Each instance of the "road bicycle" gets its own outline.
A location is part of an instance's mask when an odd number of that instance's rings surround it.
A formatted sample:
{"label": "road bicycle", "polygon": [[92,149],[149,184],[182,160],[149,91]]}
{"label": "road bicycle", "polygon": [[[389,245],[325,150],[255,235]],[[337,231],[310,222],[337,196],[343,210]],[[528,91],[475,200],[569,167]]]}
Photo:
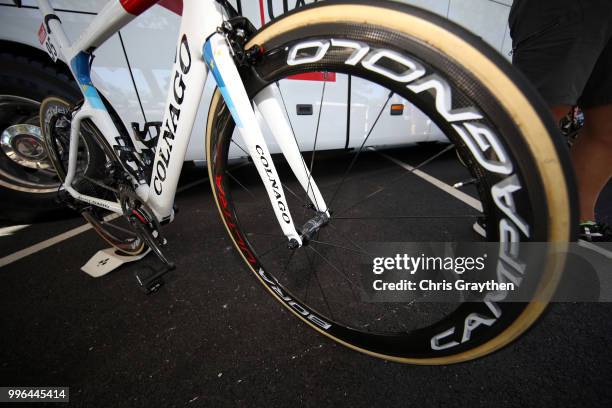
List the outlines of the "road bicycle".
{"label": "road bicycle", "polygon": [[[84,97],[76,105],[52,96],[41,104],[41,127],[50,157],[63,183],[65,201],[82,213],[104,239],[126,255],[137,255],[149,248],[166,266],[161,272],[139,278],[144,288],[156,289],[161,275],[174,267],[166,255],[166,240],[160,228],[175,218],[174,200],[181,168],[207,75],[211,72],[217,85],[209,111],[205,139],[209,180],[220,217],[241,259],[274,298],[310,327],[349,348],[381,358],[413,364],[448,364],[480,357],[505,346],[526,330],[540,316],[560,277],[563,262],[545,250],[537,302],[502,302],[500,293],[483,301],[448,304],[363,302],[359,295],[359,258],[368,242],[450,241],[479,217],[485,217],[487,239],[507,245],[522,242],[569,242],[574,235],[575,209],[567,153],[540,98],[500,55],[477,37],[437,15],[399,3],[359,1],[321,2],[284,15],[258,31],[225,0],[185,0],[163,120],[127,131],[116,112],[91,81],[90,70],[96,47],[158,1],[150,0],[111,0],[73,44],[65,36],[60,19],[47,0],[37,0],[43,22],[38,36],[53,58],[67,61]],[[355,128],[351,126],[364,106],[356,100],[348,103],[349,131],[358,134],[358,147],[337,146],[329,140],[345,136],[326,133],[322,112],[327,82],[322,82],[316,128],[306,130],[291,122],[281,80],[303,73],[338,74],[373,83],[385,94],[385,102]],[[451,142],[417,166],[406,166],[375,140],[382,114],[398,98],[404,98],[423,112]],[[453,212],[438,205],[447,200],[427,197],[421,184],[405,184],[406,180],[453,149],[465,164],[472,198],[470,212]],[[295,137],[298,132],[310,135],[307,144]]]}

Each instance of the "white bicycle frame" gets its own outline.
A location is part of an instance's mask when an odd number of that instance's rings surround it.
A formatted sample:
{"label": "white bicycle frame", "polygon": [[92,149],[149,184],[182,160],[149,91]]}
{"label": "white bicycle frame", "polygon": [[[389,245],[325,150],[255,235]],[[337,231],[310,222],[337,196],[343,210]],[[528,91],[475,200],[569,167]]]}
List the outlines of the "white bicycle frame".
{"label": "white bicycle frame", "polygon": [[[152,210],[160,221],[172,220],[174,199],[183,162],[208,73],[211,71],[265,187],[279,224],[285,236],[301,245],[302,240],[294,225],[281,183],[250,100],[241,79],[225,36],[217,30],[226,18],[223,7],[215,0],[183,0],[183,11],[177,44],[177,53],[171,78],[161,131],[158,139],[151,180],[148,186],[144,180],[132,180],[137,194]],[[91,120],[114,149],[120,142],[119,133],[90,77],[90,53],[146,9],[158,2],[150,0],[110,0],[76,42],[70,43],[48,0],[37,0],[44,21],[50,48],[68,62],[84,96],[84,103],[72,118],[68,169],[64,185],[69,194],[78,200],[122,214],[121,204],[78,193],[72,185],[75,178],[80,127],[84,119]],[[280,97],[278,86],[274,84],[267,87],[256,96],[254,101],[291,168],[316,210],[329,216],[328,208],[302,157]]]}

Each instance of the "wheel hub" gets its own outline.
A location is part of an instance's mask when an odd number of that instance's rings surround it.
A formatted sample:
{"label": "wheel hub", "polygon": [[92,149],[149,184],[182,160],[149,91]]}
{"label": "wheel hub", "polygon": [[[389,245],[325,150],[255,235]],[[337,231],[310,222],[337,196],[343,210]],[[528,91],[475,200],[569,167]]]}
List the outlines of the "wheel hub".
{"label": "wheel hub", "polygon": [[301,237],[305,244],[309,242],[315,235],[319,230],[327,225],[330,221],[330,217],[326,213],[322,212],[317,212],[317,215],[309,220],[305,223],[301,230]]}
{"label": "wheel hub", "polygon": [[47,155],[42,138],[40,128],[37,126],[29,124],[17,124],[6,128],[0,137],[0,146],[8,158],[20,165],[28,168],[37,169],[49,169],[51,165],[48,160]]}

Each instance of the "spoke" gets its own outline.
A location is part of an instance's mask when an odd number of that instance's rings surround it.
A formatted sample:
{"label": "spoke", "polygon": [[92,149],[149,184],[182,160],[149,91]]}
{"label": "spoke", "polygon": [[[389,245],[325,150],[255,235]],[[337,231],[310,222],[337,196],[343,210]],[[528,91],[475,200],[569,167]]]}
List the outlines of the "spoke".
{"label": "spoke", "polygon": [[281,242],[270,249],[264,252],[263,254],[259,255],[259,258],[263,258],[264,257],[273,251],[279,248],[284,244],[287,242],[285,240],[281,241]]}
{"label": "spoke", "polygon": [[235,182],[243,189],[254,199],[256,199],[256,198],[250,190],[246,187],[234,176],[228,171],[226,169],[225,173]]}
{"label": "spoke", "polygon": [[[314,163],[316,152],[316,147],[318,139],[318,134],[320,126],[320,122],[322,114],[324,98],[326,86],[327,81],[323,81],[322,92],[321,94],[320,105],[317,122],[314,142],[312,152],[310,167],[309,172],[308,183],[306,193],[310,192],[313,170]],[[316,201],[316,197],[315,200],[315,204],[318,209],[319,207]],[[314,191],[313,196],[314,198]]]}
{"label": "spoke", "polygon": [[[299,144],[292,123],[290,119],[289,113],[287,109],[286,103],[283,96],[281,88],[279,83],[277,81],[277,85],[283,106],[285,110],[294,140],[299,150]],[[309,172],[306,163],[302,156],[302,164],[304,168],[305,172]],[[306,192],[307,197],[305,201],[303,200],[306,205],[309,199],[308,194],[310,183]],[[315,204],[318,209],[318,205],[316,205],[316,197],[315,199]],[[297,197],[299,197],[294,193],[292,194]],[[322,104],[320,109],[322,109]],[[314,198],[314,193],[313,196]],[[304,215],[305,211],[303,214]]]}
{"label": "spoke", "polygon": [[281,184],[285,190],[286,190],[299,201],[304,204],[308,201],[306,200],[305,200],[297,195],[294,191],[282,182],[281,183]]}
{"label": "spoke", "polygon": [[289,265],[291,262],[296,252],[297,251],[291,251],[291,253],[288,260],[283,269],[283,275],[286,276],[287,268],[288,270]]}
{"label": "spoke", "polygon": [[441,156],[447,152],[455,148],[454,144],[451,144],[445,148],[431,157],[425,160],[415,167],[403,173],[397,177],[393,179],[383,187],[365,197],[340,211],[337,212],[337,214],[341,214],[345,213],[356,206],[376,196],[381,192],[387,189],[387,188],[401,180],[408,175],[413,173],[432,161]]}
{"label": "spoke", "polygon": [[326,81],[323,82],[321,97],[320,100],[320,109],[319,109],[317,122],[315,134],[315,138],[312,150],[313,154],[311,158],[310,169],[310,173],[312,174],[315,155],[314,152],[316,151],[316,147],[318,138],[318,134],[320,126],[320,121],[322,114],[324,98],[326,86]]}
{"label": "spoke", "polygon": [[[423,167],[444,154],[454,149],[455,149],[455,145],[451,143],[446,147],[439,152],[435,154],[429,158],[423,161],[419,164],[410,170],[406,170],[411,173]],[[378,152],[375,148],[371,148],[372,151]],[[378,153],[381,154],[382,156],[382,153]]]}
{"label": "spoke", "polygon": [[344,174],[342,179],[340,183],[332,196],[332,198],[328,204],[328,208],[332,208],[331,207],[339,191],[362,151],[378,122],[388,103],[394,93],[390,92],[386,100],[376,118],[371,128],[367,134],[359,149],[355,155],[354,155],[352,160]]}
{"label": "spoke", "polygon": [[249,231],[249,232],[246,233],[247,237],[249,235],[258,235],[274,237],[278,237],[279,235],[280,234],[265,233]]}
{"label": "spoke", "polygon": [[311,246],[307,246],[309,247],[306,247],[314,252],[329,265],[343,277],[348,282],[355,301],[359,301],[358,297],[355,295],[354,288],[354,284],[350,279],[345,273],[346,272],[341,271],[325,257],[317,250],[313,247]]}
{"label": "spoke", "polygon": [[308,275],[308,279],[307,283],[305,287],[304,299],[304,303],[306,303],[308,298],[309,290],[312,279],[314,268],[309,257],[307,252],[304,252],[305,255],[308,261],[310,268],[309,274]]}
{"label": "spoke", "polygon": [[321,294],[328,310],[333,320],[336,320],[334,316],[328,300],[319,278],[318,273],[314,268],[313,266],[313,262],[309,257],[307,252],[304,252],[310,266],[311,270],[310,276],[312,276],[313,271]]}
{"label": "spoke", "polygon": [[303,295],[304,303],[307,303],[307,301],[309,293],[309,289],[311,284],[312,278],[312,273],[309,273],[307,282],[305,286],[304,297]]}
{"label": "spoke", "polygon": [[447,147],[431,157],[431,158],[427,159],[419,164],[413,169],[412,168],[411,172],[418,170],[431,162],[437,158],[450,151],[455,149],[455,145],[451,143]]}
{"label": "spoke", "polygon": [[[304,198],[300,197],[290,188],[282,182],[281,183],[282,187],[285,189],[299,201],[302,203],[306,203],[308,199],[304,200]],[[249,153],[243,148],[233,139],[232,138],[232,143],[233,143],[246,154],[249,155]],[[238,182],[244,189],[248,191],[242,184]],[[255,198],[252,194],[251,195]]]}
{"label": "spoke", "polygon": [[308,242],[313,243],[329,246],[341,249],[352,252],[358,253],[364,255],[369,256],[372,255],[365,252],[361,251],[360,251],[343,246],[338,245],[327,242],[315,240],[311,240]]}
{"label": "spoke", "polygon": [[133,236],[136,235],[134,232],[122,227],[120,227],[109,222],[103,221],[99,222],[104,225],[115,229],[121,231],[125,233]]}
{"label": "spoke", "polygon": [[231,141],[233,143],[249,157],[250,157],[250,153],[249,153],[241,146],[233,139],[235,138],[232,138]]}
{"label": "spoke", "polygon": [[352,286],[353,284],[349,277],[343,272],[341,271],[325,257],[318,251],[314,248],[308,245],[307,249],[309,249],[319,256],[322,259],[342,276],[345,278],[348,283]]}
{"label": "spoke", "polygon": [[315,271],[315,279],[327,308],[328,308],[331,318],[335,321],[336,319],[333,313],[332,309],[330,305],[327,297],[320,281],[318,274],[319,273]]}
{"label": "spoke", "polygon": [[347,237],[342,234],[340,230],[339,230],[332,224],[328,224],[330,228],[334,230],[336,233],[338,235],[343,239],[350,243],[350,244],[354,246],[363,252],[367,252],[361,246],[357,245],[354,241]]}
{"label": "spoke", "polygon": [[463,215],[459,215],[437,216],[424,215],[404,216],[382,216],[360,217],[333,217],[334,220],[357,220],[380,219],[421,219],[419,218],[428,219],[446,219],[469,218],[478,218],[481,214],[467,214]]}

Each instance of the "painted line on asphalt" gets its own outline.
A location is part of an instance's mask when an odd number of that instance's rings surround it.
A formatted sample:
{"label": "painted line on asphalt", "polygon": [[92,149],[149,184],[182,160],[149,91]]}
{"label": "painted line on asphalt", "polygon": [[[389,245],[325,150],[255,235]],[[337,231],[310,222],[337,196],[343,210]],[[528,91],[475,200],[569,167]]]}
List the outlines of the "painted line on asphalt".
{"label": "painted line on asphalt", "polygon": [[[451,195],[455,197],[481,212],[482,212],[482,206],[481,202],[453,187],[430,175],[419,170],[414,170],[414,167],[407,164],[382,152],[372,149],[377,152],[377,153],[398,165],[429,182]],[[578,244],[583,247],[606,257],[612,260],[612,252],[595,244],[579,239]]]}
{"label": "painted line on asphalt", "polygon": [[605,249],[597,245],[587,241],[582,240],[578,240],[578,245],[582,247],[590,250],[606,257],[610,259],[612,259],[612,252]]}
{"label": "painted line on asphalt", "polygon": [[[7,256],[0,258],[0,268],[55,245],[81,234],[93,228],[88,223],[55,236],[23,249]],[[208,181],[208,176],[205,179],[196,181],[183,186],[176,191],[180,193],[188,189],[204,183]],[[104,218],[105,221],[110,221],[121,216],[118,214],[112,214]]]}
{"label": "painted line on asphalt", "polygon": [[16,232],[26,228],[30,226],[31,225],[12,225],[12,226],[0,228],[0,237],[3,237],[12,235]]}
{"label": "painted line on asphalt", "polygon": [[480,212],[484,212],[480,201],[465,193],[418,169],[393,157],[379,151],[374,150],[380,155],[426,181],[475,209]]}
{"label": "painted line on asphalt", "polygon": [[52,246],[82,233],[92,228],[88,223],[79,227],[75,228],[51,238],[48,239],[16,252],[0,259],[0,267],[2,267],[10,264],[28,256],[43,250]]}

